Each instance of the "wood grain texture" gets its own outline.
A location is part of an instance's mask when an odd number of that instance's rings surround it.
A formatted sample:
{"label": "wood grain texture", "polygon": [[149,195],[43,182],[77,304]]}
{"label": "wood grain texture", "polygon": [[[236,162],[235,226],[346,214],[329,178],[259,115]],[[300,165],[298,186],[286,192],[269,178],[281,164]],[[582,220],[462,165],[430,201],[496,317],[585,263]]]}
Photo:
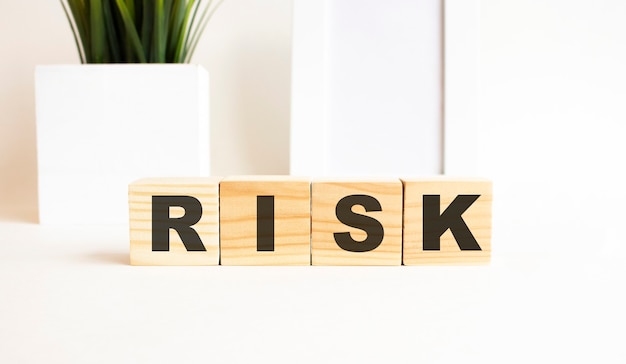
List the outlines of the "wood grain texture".
{"label": "wood grain texture", "polygon": [[[378,179],[374,180],[356,179],[320,179],[312,181],[312,224],[311,243],[312,265],[401,265],[402,238],[402,185],[399,179]],[[356,205],[351,209],[355,213],[376,219],[383,226],[384,234],[382,241],[378,247],[370,251],[362,252],[355,252],[342,249],[335,240],[334,233],[349,232],[352,239],[358,242],[362,242],[368,237],[364,230],[346,225],[339,220],[336,214],[336,206],[342,198],[352,195],[368,195],[374,197],[380,204],[382,210],[366,212],[363,206]]]}
{"label": "wood grain texture", "polygon": [[[211,177],[209,178],[147,178],[129,184],[130,231],[130,265],[219,265],[219,182],[221,178]],[[169,251],[152,251],[152,196],[181,196],[191,196],[199,200],[203,210],[201,219],[192,227],[198,234],[204,246],[207,251],[188,251],[183,244],[178,233],[173,229],[169,230],[170,242]],[[181,207],[170,207],[170,216],[174,218],[182,216],[185,212]]]}
{"label": "wood grain texture", "polygon": [[[408,265],[442,265],[465,264],[484,264],[490,262],[491,252],[492,184],[489,180],[467,179],[457,179],[445,177],[440,178],[418,179],[402,179],[404,190],[403,252],[403,264]],[[481,195],[461,216],[482,250],[461,250],[450,229],[446,230],[440,237],[440,251],[423,250],[423,195],[440,195],[440,213],[444,211],[458,195]]]}
{"label": "wood grain texture", "polygon": [[[286,176],[237,176],[224,179],[220,185],[221,265],[310,265],[310,179]],[[274,211],[273,251],[257,251],[257,196],[273,196]]]}

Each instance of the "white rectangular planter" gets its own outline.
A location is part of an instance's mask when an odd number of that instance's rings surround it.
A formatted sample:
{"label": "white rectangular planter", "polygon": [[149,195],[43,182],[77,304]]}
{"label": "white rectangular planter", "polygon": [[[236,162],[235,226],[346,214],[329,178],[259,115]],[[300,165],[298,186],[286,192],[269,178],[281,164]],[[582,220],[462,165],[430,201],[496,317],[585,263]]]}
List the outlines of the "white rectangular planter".
{"label": "white rectangular planter", "polygon": [[41,224],[128,223],[128,183],[142,177],[208,176],[210,172],[209,159],[209,86],[208,73],[201,66],[170,64],[109,64],[105,65],[76,65],[38,66],[36,70],[36,99],[39,188],[39,218]]}

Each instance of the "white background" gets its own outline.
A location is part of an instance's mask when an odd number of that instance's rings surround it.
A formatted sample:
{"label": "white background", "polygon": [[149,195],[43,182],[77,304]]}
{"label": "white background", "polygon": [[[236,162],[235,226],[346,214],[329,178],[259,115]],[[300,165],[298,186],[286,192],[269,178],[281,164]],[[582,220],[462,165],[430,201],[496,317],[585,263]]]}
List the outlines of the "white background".
{"label": "white background", "polygon": [[[480,2],[480,49],[478,157],[473,174],[494,179],[494,227],[492,264],[484,267],[306,268],[237,268],[221,267],[141,268],[127,266],[128,245],[126,228],[97,226],[69,229],[36,226],[36,176],[33,84],[34,64],[77,62],[66,21],[56,1],[0,1],[0,111],[0,323],[0,362],[134,362],[187,360],[227,362],[274,361],[345,361],[452,362],[466,361],[509,362],[547,361],[622,362],[626,359],[624,347],[626,252],[622,225],[626,219],[623,165],[626,129],[626,3],[619,0],[590,1],[542,1],[484,0]],[[212,115],[216,174],[287,173],[291,10],[291,1],[228,0],[212,21],[194,59],[211,70]]]}

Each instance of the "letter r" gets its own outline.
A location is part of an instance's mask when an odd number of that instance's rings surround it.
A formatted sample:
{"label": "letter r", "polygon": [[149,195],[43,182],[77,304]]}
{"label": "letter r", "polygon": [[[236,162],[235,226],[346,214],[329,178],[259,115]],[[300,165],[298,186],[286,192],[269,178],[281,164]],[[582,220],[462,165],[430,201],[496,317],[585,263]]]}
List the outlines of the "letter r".
{"label": "letter r", "polygon": [[[152,251],[169,251],[170,239],[169,229],[174,229],[179,235],[187,251],[207,251],[197,232],[191,227],[200,221],[202,214],[202,206],[199,200],[190,196],[152,196]],[[185,211],[184,216],[177,218],[170,217],[169,211],[172,206],[182,207]]]}

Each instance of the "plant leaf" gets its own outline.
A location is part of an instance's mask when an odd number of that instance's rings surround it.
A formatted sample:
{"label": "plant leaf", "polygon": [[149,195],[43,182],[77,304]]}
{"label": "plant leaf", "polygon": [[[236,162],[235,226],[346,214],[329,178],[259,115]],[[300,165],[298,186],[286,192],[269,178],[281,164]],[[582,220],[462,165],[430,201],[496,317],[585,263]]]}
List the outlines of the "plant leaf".
{"label": "plant leaf", "polygon": [[[182,46],[180,57],[181,62],[185,62],[186,57],[186,53],[188,48],[189,41],[192,35],[192,30],[194,30],[195,21],[197,14],[202,2],[202,0],[198,0],[195,5],[191,19],[187,28],[184,43]],[[210,7],[210,2],[209,5]]]}
{"label": "plant leaf", "polygon": [[90,9],[90,19],[89,17],[91,33],[91,48],[94,63],[104,63],[107,57],[107,49],[103,17],[103,9],[101,0],[91,0]]}
{"label": "plant leaf", "polygon": [[[171,14],[168,28],[169,28],[167,40],[166,59],[167,62],[177,62],[176,57],[179,39],[180,39],[180,34],[184,33],[183,28],[187,22],[188,13],[187,12],[187,0],[174,0],[173,2]],[[195,1],[191,0],[190,4]]]}
{"label": "plant leaf", "polygon": [[209,6],[207,6],[200,19],[199,24],[194,33],[194,38],[191,44],[186,53],[187,53],[185,59],[185,63],[188,63],[196,48],[200,38],[204,31],[209,21],[215,12],[223,2],[225,0],[219,0],[216,4],[211,10],[211,11],[207,13],[207,10],[209,10]]}
{"label": "plant leaf", "polygon": [[67,3],[74,19],[75,24],[81,39],[83,52],[85,57],[85,62],[90,63],[92,59],[91,52],[88,21],[88,10],[85,4],[82,0],[68,0]]}
{"label": "plant leaf", "polygon": [[153,34],[154,24],[153,20],[154,18],[154,0],[143,0],[143,15],[142,20],[141,35],[142,43],[145,55],[149,58],[148,62],[152,62],[152,42],[153,40],[151,35]]}
{"label": "plant leaf", "polygon": [[153,62],[162,63],[164,62],[164,57],[165,51],[162,38],[164,33],[163,29],[164,25],[163,19],[164,13],[164,0],[156,0],[155,3],[154,19],[153,52],[154,56],[152,60]]}
{"label": "plant leaf", "polygon": [[62,7],[68,22],[70,26],[79,55],[80,60],[83,65],[85,63],[85,59],[80,40],[79,39],[79,35],[76,33],[78,32],[75,25],[72,21],[72,19],[69,14],[65,4],[62,0],[60,0]]}
{"label": "plant leaf", "polygon": [[106,34],[110,51],[111,58],[111,62],[117,63],[122,62],[123,58],[120,49],[120,37],[117,33],[117,27],[115,21],[112,5],[111,1],[106,1],[103,8],[103,12]]}
{"label": "plant leaf", "polygon": [[131,17],[129,12],[123,0],[115,0],[119,11],[122,17],[123,22],[125,26],[126,35],[129,42],[132,46],[134,51],[138,58],[141,63],[146,63],[146,58],[142,46],[141,40],[140,40],[133,22],[133,18]]}

